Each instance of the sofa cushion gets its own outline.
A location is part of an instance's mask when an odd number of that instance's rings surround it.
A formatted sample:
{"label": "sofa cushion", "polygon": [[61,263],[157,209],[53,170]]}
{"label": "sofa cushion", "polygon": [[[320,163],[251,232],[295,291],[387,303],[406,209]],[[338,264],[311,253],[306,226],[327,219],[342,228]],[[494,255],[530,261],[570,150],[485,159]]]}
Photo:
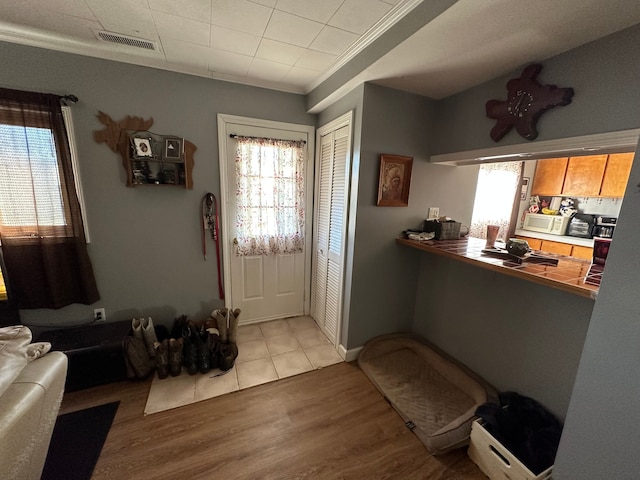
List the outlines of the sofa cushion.
{"label": "sofa cushion", "polygon": [[27,348],[32,339],[32,333],[28,327],[19,325],[0,328],[0,397],[4,393],[20,374],[27,364],[28,359]]}

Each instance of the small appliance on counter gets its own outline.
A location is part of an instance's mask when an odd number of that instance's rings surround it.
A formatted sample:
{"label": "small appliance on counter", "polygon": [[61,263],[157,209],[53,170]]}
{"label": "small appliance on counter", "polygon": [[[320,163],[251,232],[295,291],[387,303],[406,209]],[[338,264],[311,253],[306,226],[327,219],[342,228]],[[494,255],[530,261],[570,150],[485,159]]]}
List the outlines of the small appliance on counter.
{"label": "small appliance on counter", "polygon": [[595,225],[593,228],[593,237],[612,238],[615,228],[617,221],[617,217],[609,217],[597,216]]}
{"label": "small appliance on counter", "polygon": [[532,213],[526,213],[522,229],[532,231],[556,235],[564,235],[570,220],[570,217],[558,215],[552,215]]}
{"label": "small appliance on counter", "polygon": [[596,216],[588,214],[576,213],[571,219],[568,226],[566,235],[575,237],[586,238],[593,238],[593,232],[596,222]]}

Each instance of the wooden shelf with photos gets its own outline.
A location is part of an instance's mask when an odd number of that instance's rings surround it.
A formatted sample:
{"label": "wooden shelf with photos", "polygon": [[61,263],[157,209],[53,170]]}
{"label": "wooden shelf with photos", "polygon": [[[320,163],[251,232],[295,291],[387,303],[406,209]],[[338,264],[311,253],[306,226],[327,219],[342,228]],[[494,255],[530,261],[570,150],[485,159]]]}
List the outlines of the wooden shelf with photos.
{"label": "wooden shelf with photos", "polygon": [[189,189],[193,186],[192,178],[193,160],[193,153],[196,148],[192,143],[178,136],[159,135],[147,130],[143,131],[130,131],[122,137],[121,152],[125,169],[127,173],[127,186],[156,185],[176,186]]}

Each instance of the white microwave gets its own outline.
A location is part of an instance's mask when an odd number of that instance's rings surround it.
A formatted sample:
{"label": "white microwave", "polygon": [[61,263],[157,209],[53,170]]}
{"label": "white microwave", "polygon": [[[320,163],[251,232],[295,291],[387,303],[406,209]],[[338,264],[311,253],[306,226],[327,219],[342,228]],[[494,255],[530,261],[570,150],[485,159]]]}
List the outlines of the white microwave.
{"label": "white microwave", "polygon": [[551,215],[526,213],[522,229],[532,231],[556,235],[564,235],[567,229],[571,217],[556,215]]}

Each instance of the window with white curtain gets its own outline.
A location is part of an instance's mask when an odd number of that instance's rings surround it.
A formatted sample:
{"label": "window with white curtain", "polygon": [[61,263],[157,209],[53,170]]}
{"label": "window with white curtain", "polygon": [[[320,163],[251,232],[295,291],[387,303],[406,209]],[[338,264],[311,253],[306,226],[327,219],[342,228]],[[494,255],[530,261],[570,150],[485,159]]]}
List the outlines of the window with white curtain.
{"label": "window with white curtain", "polygon": [[305,210],[304,183],[304,142],[238,136],[235,162],[237,207],[236,214],[236,255],[264,255],[297,253],[303,251],[304,241]]}
{"label": "window with white curtain", "polygon": [[478,238],[486,238],[486,225],[500,225],[499,238],[505,239],[509,229],[514,203],[514,199],[520,183],[522,162],[504,162],[502,163],[483,164],[480,168],[470,230],[470,236]]}

